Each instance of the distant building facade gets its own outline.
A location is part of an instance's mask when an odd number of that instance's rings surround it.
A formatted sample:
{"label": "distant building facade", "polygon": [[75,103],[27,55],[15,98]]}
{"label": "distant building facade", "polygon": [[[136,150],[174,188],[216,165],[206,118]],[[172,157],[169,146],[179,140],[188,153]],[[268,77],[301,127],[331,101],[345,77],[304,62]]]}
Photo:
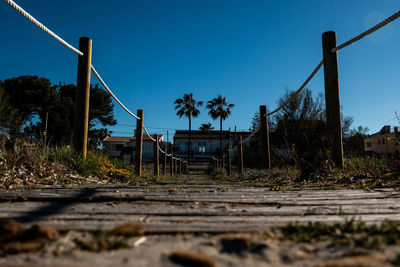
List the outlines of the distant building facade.
{"label": "distant building facade", "polygon": [[394,155],[398,156],[400,152],[400,143],[397,138],[400,138],[400,135],[398,131],[398,127],[394,127],[393,133],[390,126],[384,126],[380,131],[376,133],[371,135],[367,135],[364,139],[364,151],[368,153],[384,154],[389,155]]}
{"label": "distant building facade", "polygon": [[[119,158],[120,159],[127,163],[131,162],[135,159],[136,143],[136,136],[130,137],[119,137],[107,136],[103,141],[103,146],[104,152],[113,157]],[[154,149],[153,141],[146,135],[143,136],[142,153],[142,157],[143,161],[149,161],[147,162],[153,161]],[[163,136],[158,134],[159,138],[160,146],[162,149],[168,144],[163,141]],[[155,139],[155,134],[151,136]]]}
{"label": "distant building facade", "polygon": [[[191,132],[191,159],[195,161],[206,161],[210,160],[212,156],[217,155],[220,149],[220,131],[205,131],[195,130]],[[187,154],[189,139],[189,130],[177,130],[174,135],[173,139],[174,145],[174,152],[177,156],[182,158],[187,159]],[[222,149],[225,153],[229,146],[234,147],[236,143],[239,136],[241,135],[244,139],[250,135],[250,132],[236,132],[222,131]],[[232,152],[231,156],[234,157],[236,154],[236,152]]]}

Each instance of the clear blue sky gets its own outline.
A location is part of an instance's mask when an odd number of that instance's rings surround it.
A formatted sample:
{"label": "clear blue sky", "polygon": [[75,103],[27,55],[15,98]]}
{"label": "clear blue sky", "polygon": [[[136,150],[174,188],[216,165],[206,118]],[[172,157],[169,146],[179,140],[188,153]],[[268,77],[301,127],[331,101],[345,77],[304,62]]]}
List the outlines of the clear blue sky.
{"label": "clear blue sky", "polygon": [[[261,104],[267,104],[270,110],[276,107],[277,99],[284,94],[286,86],[295,91],[322,58],[321,33],[330,30],[336,31],[339,44],[344,42],[396,12],[400,6],[399,0],[292,0],[288,1],[246,0],[121,0],[117,1],[91,0],[82,1],[72,0],[15,0],[18,4],[67,41],[78,48],[79,36],[87,36],[93,39],[93,64],[116,95],[132,110],[144,109],[144,124],[151,127],[187,129],[187,118],[180,119],[175,115],[173,101],[185,93],[192,92],[197,100],[207,101],[221,94],[236,105],[231,115],[224,123],[224,128],[248,129],[253,115]],[[377,131],[385,124],[398,125],[397,120],[393,120],[395,109],[400,113],[400,19],[378,32],[339,52],[339,67],[341,98],[344,115],[354,116],[354,126],[362,125],[368,127],[371,134]],[[75,83],[78,56],[48,36],[7,5],[0,1],[0,80],[21,75],[36,75],[49,78],[54,84],[60,82]],[[136,121],[115,104],[115,115],[120,125],[111,128],[118,135],[129,135]],[[201,109],[201,115],[193,121],[193,129],[198,128],[201,123],[212,122],[215,128],[219,127],[217,122],[212,120],[205,109]],[[315,94],[323,91],[323,73],[321,70],[308,86]],[[162,130],[149,129],[153,132],[166,133]],[[92,74],[92,83],[98,83],[97,79]]]}

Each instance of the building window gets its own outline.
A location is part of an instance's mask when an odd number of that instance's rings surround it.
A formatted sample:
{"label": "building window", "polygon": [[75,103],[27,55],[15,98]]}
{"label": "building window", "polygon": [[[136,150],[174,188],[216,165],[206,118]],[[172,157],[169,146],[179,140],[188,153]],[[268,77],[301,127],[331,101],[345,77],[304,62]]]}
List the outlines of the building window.
{"label": "building window", "polygon": [[382,139],[382,144],[385,144],[385,139]]}
{"label": "building window", "polygon": [[206,151],[206,142],[199,142],[198,145],[198,152],[203,153],[207,152]]}
{"label": "building window", "polygon": [[380,145],[380,140],[378,140],[378,145]]}
{"label": "building window", "polygon": [[116,144],[116,151],[122,151],[123,149],[123,145],[121,144]]}

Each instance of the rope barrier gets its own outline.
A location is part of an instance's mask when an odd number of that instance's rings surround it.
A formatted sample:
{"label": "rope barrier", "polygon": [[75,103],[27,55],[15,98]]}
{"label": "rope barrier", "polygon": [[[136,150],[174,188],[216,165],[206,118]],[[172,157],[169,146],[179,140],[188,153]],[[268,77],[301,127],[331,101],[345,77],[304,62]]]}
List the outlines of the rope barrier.
{"label": "rope barrier", "polygon": [[394,14],[378,24],[371,28],[358,35],[355,37],[332,49],[332,53],[342,49],[356,42],[374,32],[400,17],[400,10]]}
{"label": "rope barrier", "polygon": [[77,49],[75,48],[60,37],[45,26],[37,20],[22,8],[13,1],[11,0],[4,0],[4,1],[22,15],[26,18],[36,26],[40,28],[43,31],[55,39],[63,45],[74,52],[81,56],[83,55],[83,53]]}
{"label": "rope barrier", "polygon": [[158,141],[150,135],[145,127],[143,125],[143,128],[145,132],[148,136],[153,142],[154,142]]}
{"label": "rope barrier", "polygon": [[[148,137],[154,142],[156,142],[156,139],[151,136],[147,130],[145,126],[143,126],[143,128]],[[158,143],[158,148],[161,153],[165,154],[165,153],[166,152],[162,150],[159,144]],[[168,154],[168,153],[165,155],[169,156],[167,157],[172,156],[172,154]],[[175,159],[177,158],[172,158]]]}
{"label": "rope barrier", "polygon": [[169,154],[165,152],[165,151],[161,149],[160,145],[158,145],[159,152],[160,150],[164,155],[165,153],[167,157],[173,156],[171,155],[173,154]]}
{"label": "rope barrier", "polygon": [[271,112],[265,115],[268,116],[272,115],[280,110],[293,100],[305,87],[311,80],[323,65],[323,60],[321,60],[321,61],[313,71],[310,75],[300,87],[298,90],[293,93],[291,97],[280,106]]}
{"label": "rope barrier", "polygon": [[[22,8],[13,1],[11,0],[3,0],[18,12],[25,17],[36,26],[59,42],[66,47],[81,56],[84,54],[82,52],[75,48],[60,37],[45,26],[37,20]],[[100,76],[92,65],[91,68],[94,73],[105,88],[110,94],[121,106],[124,109],[131,115],[137,119],[141,119],[138,117],[126,108],[118,99],[112,92]]]}
{"label": "rope barrier", "polygon": [[137,119],[140,120],[140,118],[125,107],[113,93],[105,83],[99,74],[98,74],[93,65],[91,65],[91,68],[93,72],[98,79],[105,88],[119,105],[132,116]]}
{"label": "rope barrier", "polygon": [[[26,18],[32,23],[50,36],[57,40],[60,43],[72,51],[81,56],[83,56],[83,53],[71,45],[49,29],[37,20],[12,0],[4,0],[6,3]],[[353,38],[332,49],[331,51],[334,52],[338,51],[360,40],[390,23],[400,17],[400,10],[391,16],[387,18],[378,24]],[[323,65],[323,59],[313,71],[310,75],[300,87],[297,91],[294,92],[290,98],[277,108],[271,112],[265,115],[270,116],[274,114],[280,110],[293,100],[305,87],[311,80]],[[132,116],[140,121],[140,118],[123,105],[119,100],[113,93],[105,83],[99,74],[98,74],[93,65],[91,65],[91,69],[100,82],[108,92],[121,107]],[[250,140],[255,134],[259,130],[260,126],[259,126],[245,139],[240,143],[243,144]],[[157,141],[150,135],[145,127],[143,127],[145,132],[153,142]],[[176,159],[182,160],[179,158],[173,157],[172,153],[166,155],[172,157],[172,159],[178,160]],[[228,149],[228,151],[233,151],[237,148],[238,144],[231,149]],[[158,144],[158,149],[165,154],[165,153]]]}
{"label": "rope barrier", "polygon": [[242,145],[243,144],[250,140],[256,133],[257,132],[259,131],[260,127],[259,125],[254,131],[253,129],[253,131],[246,139],[242,141]]}
{"label": "rope barrier", "polygon": [[231,152],[235,150],[236,150],[239,144],[245,144],[247,142],[259,131],[260,127],[259,125],[257,128],[252,131],[252,132],[248,137],[237,144],[232,148],[230,149],[227,150]]}

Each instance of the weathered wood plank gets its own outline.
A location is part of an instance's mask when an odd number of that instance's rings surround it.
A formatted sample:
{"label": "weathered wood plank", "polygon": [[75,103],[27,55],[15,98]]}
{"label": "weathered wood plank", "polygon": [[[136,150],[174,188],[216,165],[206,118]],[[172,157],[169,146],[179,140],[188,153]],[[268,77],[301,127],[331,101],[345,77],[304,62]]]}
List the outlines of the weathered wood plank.
{"label": "weathered wood plank", "polygon": [[281,193],[271,192],[254,193],[224,192],[210,192],[197,193],[177,192],[173,191],[169,192],[100,192],[89,190],[83,190],[78,192],[62,192],[62,193],[38,191],[3,191],[0,195],[0,200],[5,201],[47,201],[94,202],[117,201],[139,201],[143,200],[152,201],[158,201],[189,202],[203,201],[214,202],[239,203],[245,203],[252,204],[256,203],[268,205],[281,204],[305,201],[339,201],[368,200],[375,201],[379,199],[396,199],[400,197],[400,194],[395,192],[374,192],[370,193],[362,191],[349,194],[331,194],[327,193],[326,195],[317,194],[312,191],[304,191],[300,193],[292,192],[285,192]]}
{"label": "weathered wood plank", "polygon": [[13,218],[28,225],[34,222],[39,222],[63,230],[71,229],[86,230],[109,229],[124,222],[135,221],[145,225],[147,233],[204,232],[213,233],[243,231],[247,232],[264,230],[270,225],[281,225],[291,222],[342,222],[352,219],[373,223],[380,222],[386,219],[400,222],[400,193],[390,190],[337,190],[323,191],[307,190],[296,192],[271,192],[264,188],[223,187],[219,186],[191,186],[171,187],[171,185],[123,187],[116,186],[106,187],[64,188],[43,188],[30,191],[12,191],[0,190],[0,218]]}
{"label": "weathered wood plank", "polygon": [[292,215],[301,215],[309,213],[329,215],[341,213],[346,215],[369,214],[397,214],[400,210],[400,203],[378,204],[361,203],[358,205],[319,206],[315,205],[307,206],[265,206],[231,205],[209,204],[205,205],[201,204],[181,205],[168,204],[151,202],[147,204],[145,202],[140,204],[133,203],[79,203],[69,206],[63,206],[63,203],[59,203],[59,206],[48,202],[18,202],[14,203],[0,203],[0,213],[7,214],[11,214],[15,216],[20,216],[28,214],[37,215],[43,215],[57,213],[61,209],[64,214],[114,214],[139,215],[192,216],[198,215],[209,216],[229,215],[232,216],[258,216],[279,215],[283,216]]}

